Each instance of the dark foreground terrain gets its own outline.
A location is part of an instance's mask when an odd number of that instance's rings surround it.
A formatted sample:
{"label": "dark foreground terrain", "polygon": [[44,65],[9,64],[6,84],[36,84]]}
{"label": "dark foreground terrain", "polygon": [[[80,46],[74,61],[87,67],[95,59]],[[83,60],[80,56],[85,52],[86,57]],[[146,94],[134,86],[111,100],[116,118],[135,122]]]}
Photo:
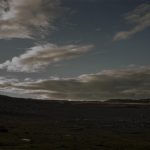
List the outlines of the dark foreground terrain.
{"label": "dark foreground terrain", "polygon": [[4,96],[0,96],[0,150],[150,150],[150,107],[149,103],[136,104],[116,103],[101,103],[93,102],[85,103],[80,102],[50,101],[25,100],[6,97]]}

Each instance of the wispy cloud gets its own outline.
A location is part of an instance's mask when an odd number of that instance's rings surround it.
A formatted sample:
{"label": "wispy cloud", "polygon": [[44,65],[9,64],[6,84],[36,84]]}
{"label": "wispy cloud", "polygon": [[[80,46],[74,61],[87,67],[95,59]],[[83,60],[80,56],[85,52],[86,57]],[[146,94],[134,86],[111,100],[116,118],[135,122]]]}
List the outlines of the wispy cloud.
{"label": "wispy cloud", "polygon": [[7,69],[7,71],[18,72],[25,72],[29,73],[33,72],[37,72],[42,70],[49,65],[60,61],[73,58],[81,55],[87,52],[93,48],[93,45],[62,45],[46,44],[44,45],[39,45],[31,48],[23,54],[17,57],[13,57],[11,61],[9,60],[1,64],[0,65],[0,69]]}
{"label": "wispy cloud", "polygon": [[124,31],[118,32],[114,37],[115,42],[117,40],[123,40],[129,38],[135,34],[144,30],[145,30],[145,29],[150,27],[150,4],[143,4],[139,6],[134,10],[130,12],[126,15],[124,19],[128,22],[127,23],[131,24],[133,27],[127,31]]}
{"label": "wispy cloud", "polygon": [[[17,90],[21,93],[26,94],[31,94],[36,96],[37,98],[56,99],[63,100],[61,99],[72,100],[83,100],[87,101],[92,100],[98,100],[98,101],[110,99],[115,98],[121,98],[119,99],[127,98],[136,99],[145,98],[149,98],[150,96],[150,68],[148,67],[136,67],[134,68],[130,67],[125,69],[111,70],[105,70],[100,72],[96,74],[87,74],[79,76],[76,78],[60,78],[52,77],[48,79],[32,80],[26,80],[22,82],[17,81],[8,79],[5,79],[8,82],[4,82],[3,78],[3,82],[0,81],[0,91],[16,92]],[[10,82],[12,84],[7,84]]]}
{"label": "wispy cloud", "polygon": [[46,33],[45,30],[54,28],[54,22],[60,13],[61,8],[59,0],[1,0],[0,3],[0,39],[20,38],[33,38],[37,33],[42,32],[41,36],[42,35]]}

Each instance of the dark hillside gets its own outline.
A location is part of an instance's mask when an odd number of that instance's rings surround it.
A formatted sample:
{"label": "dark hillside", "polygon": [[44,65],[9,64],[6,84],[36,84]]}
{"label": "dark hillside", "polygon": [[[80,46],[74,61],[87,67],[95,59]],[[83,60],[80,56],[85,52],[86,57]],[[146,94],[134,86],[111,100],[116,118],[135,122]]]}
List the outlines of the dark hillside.
{"label": "dark hillside", "polygon": [[117,100],[116,104],[112,99],[111,102],[81,102],[59,101],[52,101],[38,100],[28,99],[12,98],[5,96],[0,96],[0,150],[69,150],[144,150],[149,150],[150,146],[150,106],[148,103],[134,104],[121,103]]}

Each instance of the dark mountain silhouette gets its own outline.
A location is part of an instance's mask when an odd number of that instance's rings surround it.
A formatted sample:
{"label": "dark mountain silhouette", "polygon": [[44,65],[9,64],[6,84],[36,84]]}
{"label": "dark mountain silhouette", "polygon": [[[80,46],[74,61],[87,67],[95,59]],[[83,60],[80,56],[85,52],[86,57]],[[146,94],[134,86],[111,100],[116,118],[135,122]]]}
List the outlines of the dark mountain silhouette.
{"label": "dark mountain silhouette", "polygon": [[[39,100],[29,99],[17,98],[6,96],[0,95],[0,113],[16,114],[33,115],[44,115],[59,116],[59,115],[65,117],[62,115],[66,115],[68,116],[72,111],[72,113],[76,112],[78,114],[82,113],[83,111],[87,111],[87,115],[89,109],[89,112],[94,112],[102,107],[120,107],[120,105],[123,105],[124,106],[132,104],[137,105],[135,104],[140,105],[138,104],[146,105],[150,104],[150,99],[135,100],[131,100],[127,99],[127,100],[116,99],[112,99],[104,102],[92,101],[78,101],[52,100]],[[70,112],[69,114],[67,113]]]}
{"label": "dark mountain silhouette", "polygon": [[150,98],[148,99],[111,99],[106,102],[108,103],[122,103],[135,104],[150,104]]}

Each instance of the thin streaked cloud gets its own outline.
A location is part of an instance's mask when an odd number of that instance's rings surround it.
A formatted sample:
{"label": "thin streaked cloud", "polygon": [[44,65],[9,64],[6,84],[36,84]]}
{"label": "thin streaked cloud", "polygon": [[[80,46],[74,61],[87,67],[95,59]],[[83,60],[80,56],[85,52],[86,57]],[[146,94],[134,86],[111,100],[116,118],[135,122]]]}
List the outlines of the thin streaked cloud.
{"label": "thin streaked cloud", "polygon": [[127,14],[124,19],[125,19],[127,23],[131,24],[133,27],[130,29],[126,31],[121,31],[117,33],[114,37],[114,41],[120,40],[124,40],[129,38],[133,36],[133,35],[146,29],[150,27],[150,4],[143,4],[139,6],[135,9]]}
{"label": "thin streaked cloud", "polygon": [[54,64],[60,61],[74,58],[84,54],[91,50],[94,46],[92,45],[58,45],[47,43],[49,44],[42,45],[38,45],[33,47],[28,50],[23,54],[17,57],[17,56],[12,58],[12,60],[8,60],[1,64],[0,65],[0,69],[5,69],[10,72],[25,72],[27,73],[38,72],[44,69],[49,65]]}

